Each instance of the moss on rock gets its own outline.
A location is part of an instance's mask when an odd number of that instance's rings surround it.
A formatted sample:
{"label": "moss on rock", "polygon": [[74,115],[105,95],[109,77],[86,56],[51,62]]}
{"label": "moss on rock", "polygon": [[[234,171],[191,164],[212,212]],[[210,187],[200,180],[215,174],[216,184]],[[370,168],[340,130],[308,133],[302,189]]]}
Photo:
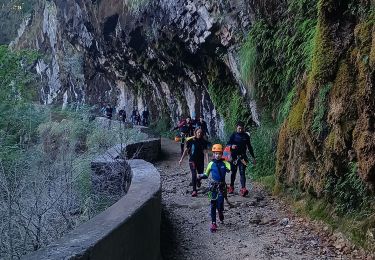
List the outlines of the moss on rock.
{"label": "moss on rock", "polygon": [[302,90],[300,94],[297,102],[292,108],[290,112],[287,121],[288,119],[288,126],[292,134],[293,133],[298,133],[302,128],[302,121],[303,115],[306,105],[306,94],[305,90]]}

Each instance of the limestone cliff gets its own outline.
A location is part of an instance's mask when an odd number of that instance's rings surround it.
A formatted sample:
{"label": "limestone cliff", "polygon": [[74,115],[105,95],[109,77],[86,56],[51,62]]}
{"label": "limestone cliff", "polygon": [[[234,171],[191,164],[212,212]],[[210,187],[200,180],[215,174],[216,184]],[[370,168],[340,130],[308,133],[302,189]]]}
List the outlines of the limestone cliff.
{"label": "limestone cliff", "polygon": [[12,43],[15,48],[34,47],[46,55],[38,61],[37,70],[43,82],[41,93],[41,99],[44,104],[56,103],[65,106],[70,103],[101,105],[109,101],[118,108],[125,106],[129,115],[134,105],[142,110],[147,105],[150,109],[153,120],[169,116],[175,124],[179,116],[203,113],[209,123],[210,130],[219,135],[223,135],[223,118],[231,115],[220,115],[214,105],[209,93],[217,89],[224,90],[228,89],[228,96],[234,91],[247,98],[243,103],[243,110],[252,111],[253,122],[259,123],[257,116],[255,103],[251,98],[251,86],[244,84],[239,73],[237,53],[243,37],[251,22],[251,12],[246,1],[240,0],[236,1],[190,0],[125,1],[119,0],[97,1],[74,0],[56,1],[40,1],[38,7],[23,34]]}

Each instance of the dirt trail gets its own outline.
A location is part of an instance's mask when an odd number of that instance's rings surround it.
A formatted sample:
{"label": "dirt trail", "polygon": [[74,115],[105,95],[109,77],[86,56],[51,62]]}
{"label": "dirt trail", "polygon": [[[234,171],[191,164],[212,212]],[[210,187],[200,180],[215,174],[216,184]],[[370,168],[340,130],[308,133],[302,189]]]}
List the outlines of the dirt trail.
{"label": "dirt trail", "polygon": [[322,227],[292,214],[286,205],[269,195],[259,187],[253,186],[248,197],[244,198],[238,195],[239,178],[236,179],[236,194],[227,196],[234,207],[230,208],[225,202],[224,224],[218,224],[218,230],[215,234],[209,231],[210,218],[208,197],[204,192],[208,182],[204,180],[196,198],[191,197],[191,189],[189,185],[191,178],[186,159],[181,167],[178,166],[179,152],[179,145],[167,139],[162,139],[163,160],[155,164],[161,173],[162,183],[163,218],[162,229],[162,251],[163,259],[284,259],[364,259],[360,252],[349,247],[339,239],[334,240]]}

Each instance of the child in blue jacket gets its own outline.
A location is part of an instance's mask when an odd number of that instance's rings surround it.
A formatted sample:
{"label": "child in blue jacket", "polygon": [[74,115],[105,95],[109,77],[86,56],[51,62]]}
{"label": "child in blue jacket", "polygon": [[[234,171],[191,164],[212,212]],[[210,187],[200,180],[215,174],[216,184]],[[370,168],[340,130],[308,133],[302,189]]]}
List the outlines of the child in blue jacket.
{"label": "child in blue jacket", "polygon": [[223,147],[219,144],[215,144],[212,148],[213,155],[213,159],[208,165],[206,170],[204,174],[199,174],[198,179],[207,179],[211,173],[212,180],[210,184],[210,189],[209,196],[211,200],[211,219],[212,223],[210,228],[211,232],[216,232],[217,228],[216,219],[216,210],[218,211],[219,219],[222,223],[224,219],[223,210],[224,212],[224,199],[226,196],[226,186],[225,179],[226,173],[230,171],[231,169],[230,163],[229,163],[222,159],[223,151]]}

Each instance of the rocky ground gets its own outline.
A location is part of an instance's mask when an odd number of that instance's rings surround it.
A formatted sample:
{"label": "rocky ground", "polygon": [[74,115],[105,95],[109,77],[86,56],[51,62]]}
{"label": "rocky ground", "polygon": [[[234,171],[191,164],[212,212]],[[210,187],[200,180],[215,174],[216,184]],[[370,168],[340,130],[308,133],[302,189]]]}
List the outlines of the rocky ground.
{"label": "rocky ground", "polygon": [[236,179],[236,191],[234,195],[227,195],[232,207],[225,202],[224,223],[218,225],[217,233],[211,233],[209,229],[210,221],[208,196],[205,194],[207,179],[201,187],[196,198],[191,197],[191,188],[189,184],[191,180],[187,159],[181,167],[178,166],[179,152],[179,145],[167,139],[162,139],[163,160],[156,164],[161,174],[162,182],[163,217],[162,230],[162,251],[163,259],[374,259],[354,247],[338,234],[331,234],[325,226],[308,220],[294,214],[288,205],[277,197],[273,197],[257,185],[253,185],[249,196],[244,198],[238,195],[240,181]]}

